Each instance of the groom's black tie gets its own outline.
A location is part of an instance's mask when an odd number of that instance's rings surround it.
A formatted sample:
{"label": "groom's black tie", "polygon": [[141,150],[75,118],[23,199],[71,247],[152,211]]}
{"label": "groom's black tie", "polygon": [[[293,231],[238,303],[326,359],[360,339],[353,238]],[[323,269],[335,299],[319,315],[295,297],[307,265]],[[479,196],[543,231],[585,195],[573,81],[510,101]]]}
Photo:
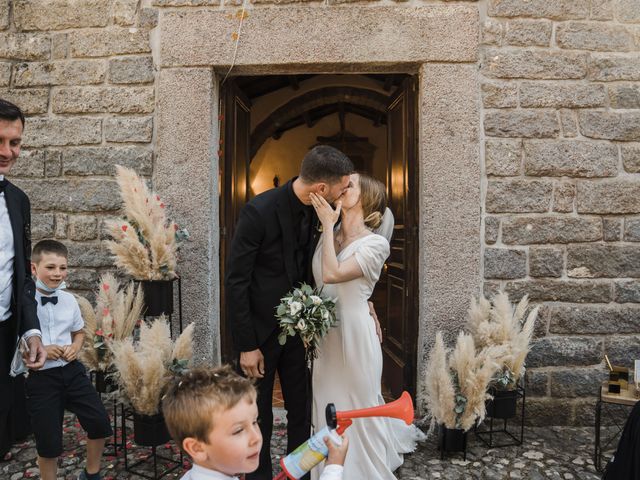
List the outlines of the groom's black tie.
{"label": "groom's black tie", "polygon": [[0,180],[0,193],[3,193],[8,183],[9,182],[5,179],[1,179],[3,180]]}
{"label": "groom's black tie", "polygon": [[312,214],[311,207],[304,207],[301,212],[300,217],[300,227],[298,237],[297,253],[296,257],[299,276],[301,281],[306,280],[307,266],[309,262],[309,254],[308,249],[310,234]]}

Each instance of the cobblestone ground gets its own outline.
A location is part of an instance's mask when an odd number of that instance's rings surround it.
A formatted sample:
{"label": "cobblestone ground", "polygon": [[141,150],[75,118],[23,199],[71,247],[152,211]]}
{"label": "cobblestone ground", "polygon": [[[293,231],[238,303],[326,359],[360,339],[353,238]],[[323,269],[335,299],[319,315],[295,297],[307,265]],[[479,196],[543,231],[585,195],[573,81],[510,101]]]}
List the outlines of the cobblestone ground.
{"label": "cobblestone ground", "polygon": [[[594,480],[599,478],[592,463],[594,437],[592,428],[551,427],[547,428],[529,428],[525,430],[525,444],[521,447],[511,447],[487,449],[474,435],[470,435],[466,462],[461,454],[451,455],[442,460],[437,449],[436,439],[432,437],[414,453],[406,457],[405,463],[396,474],[400,480],[463,479],[527,479]],[[59,479],[70,480],[76,478],[83,465],[85,444],[83,434],[74,416],[68,415],[65,422],[64,435],[65,454],[60,463]],[[0,463],[0,479],[13,480],[38,477],[35,461],[36,452],[33,438],[28,439],[13,448],[14,460],[7,463]],[[122,454],[116,457],[109,451],[104,460],[103,479],[112,480],[143,478],[126,471]],[[281,424],[276,424],[272,445],[273,456],[278,457],[285,452],[285,431]],[[170,479],[178,478],[190,466],[186,458],[180,468],[164,477]],[[178,458],[176,448],[169,445],[158,448],[161,454]],[[130,462],[145,458],[147,451],[139,449],[132,451]],[[150,464],[142,467],[143,472],[151,473]],[[127,443],[131,446],[132,439],[129,434]],[[160,469],[167,463],[160,460]],[[367,480],[363,479],[344,479],[349,480]]]}

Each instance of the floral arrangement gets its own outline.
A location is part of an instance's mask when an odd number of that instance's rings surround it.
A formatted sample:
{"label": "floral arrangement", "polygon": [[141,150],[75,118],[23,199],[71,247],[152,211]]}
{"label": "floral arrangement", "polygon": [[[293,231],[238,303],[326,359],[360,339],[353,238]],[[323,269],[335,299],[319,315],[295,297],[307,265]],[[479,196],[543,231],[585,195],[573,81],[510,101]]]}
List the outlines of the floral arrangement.
{"label": "floral arrangement", "polygon": [[188,232],[167,219],[166,206],[160,196],[149,190],[144,181],[131,169],[116,165],[116,177],[123,202],[124,220],[111,220],[106,223],[108,233],[113,240],[107,241],[107,246],[115,258],[116,265],[137,280],[170,280],[176,277],[177,254],[180,244],[188,238]]}
{"label": "floral arrangement", "polygon": [[300,287],[292,289],[288,294],[281,298],[281,302],[276,308],[276,314],[281,330],[278,337],[280,345],[285,344],[287,336],[300,335],[307,352],[307,359],[309,360],[316,357],[316,348],[321,338],[325,336],[331,327],[337,324],[335,312],[335,300],[323,297],[321,289],[315,289],[303,282]]}
{"label": "floral arrangement", "polygon": [[143,293],[141,287],[135,288],[134,282],[130,282],[126,285],[122,285],[112,273],[106,273],[100,277],[99,287],[96,293],[96,304],[95,308],[83,297],[77,297],[84,321],[85,342],[79,358],[90,370],[108,372],[112,370],[113,364],[113,356],[109,347],[111,342],[125,339],[132,336],[135,328],[140,320],[144,306]]}
{"label": "floral arrangement", "polygon": [[437,332],[435,343],[427,362],[424,392],[427,408],[431,416],[431,430],[438,424],[444,425],[446,428],[468,430],[476,424],[482,422],[486,414],[485,400],[492,398],[487,393],[488,384],[500,367],[496,359],[502,356],[502,347],[486,347],[478,351],[471,335],[460,332],[453,350],[449,352],[445,347],[441,332]]}
{"label": "floral arrangement", "polygon": [[123,398],[132,406],[136,413],[143,415],[154,415],[159,412],[161,399],[168,384],[173,376],[181,374],[191,367],[193,355],[192,341],[194,325],[190,323],[174,343],[171,339],[169,326],[165,317],[161,316],[156,319],[149,325],[143,321],[140,327],[139,339],[135,344],[132,338],[111,343],[118,382]]}
{"label": "floral arrangement", "polygon": [[499,390],[514,390],[525,373],[525,361],[529,350],[535,322],[538,314],[539,307],[534,308],[529,314],[525,322],[524,317],[529,305],[528,297],[524,296],[514,308],[510,302],[507,293],[499,292],[491,302],[483,296],[472,299],[468,317],[468,329],[473,337],[477,348],[481,349],[492,346],[499,346],[503,348],[503,353],[497,360],[501,367],[496,376],[492,379],[491,386]]}

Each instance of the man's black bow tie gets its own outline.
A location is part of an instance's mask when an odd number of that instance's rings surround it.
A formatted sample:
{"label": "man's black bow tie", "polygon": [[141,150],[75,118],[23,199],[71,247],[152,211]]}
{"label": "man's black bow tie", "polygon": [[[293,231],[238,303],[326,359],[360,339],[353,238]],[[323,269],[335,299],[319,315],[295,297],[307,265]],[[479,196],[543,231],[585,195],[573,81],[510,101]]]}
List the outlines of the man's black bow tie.
{"label": "man's black bow tie", "polygon": [[58,302],[58,297],[56,296],[52,296],[46,297],[48,296],[42,296],[41,299],[42,306],[44,306],[48,303],[50,302],[54,305],[56,305]]}

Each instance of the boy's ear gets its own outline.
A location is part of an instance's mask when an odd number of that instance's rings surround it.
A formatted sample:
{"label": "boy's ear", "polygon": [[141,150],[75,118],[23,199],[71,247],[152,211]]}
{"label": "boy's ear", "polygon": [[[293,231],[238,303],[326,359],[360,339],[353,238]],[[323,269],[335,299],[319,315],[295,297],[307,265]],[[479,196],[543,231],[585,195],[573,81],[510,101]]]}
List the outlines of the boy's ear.
{"label": "boy's ear", "polygon": [[36,264],[33,262],[31,262],[31,273],[34,275],[36,275]]}
{"label": "boy's ear", "polygon": [[201,463],[205,461],[207,456],[205,452],[203,447],[203,443],[195,438],[191,437],[187,437],[182,441],[182,446],[184,450],[195,462],[199,462]]}

